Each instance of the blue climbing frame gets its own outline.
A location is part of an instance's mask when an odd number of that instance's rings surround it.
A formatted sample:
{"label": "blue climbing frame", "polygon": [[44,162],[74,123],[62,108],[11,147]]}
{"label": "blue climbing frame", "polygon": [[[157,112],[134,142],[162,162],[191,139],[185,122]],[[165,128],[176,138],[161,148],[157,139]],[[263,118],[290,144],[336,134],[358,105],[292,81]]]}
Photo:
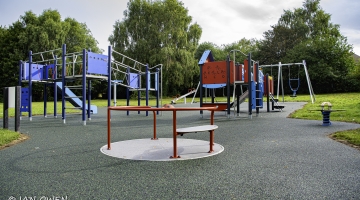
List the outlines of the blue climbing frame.
{"label": "blue climbing frame", "polygon": [[[113,70],[112,66],[114,63],[112,59],[112,49],[109,45],[108,55],[99,54],[83,49],[82,52],[68,53],[66,51],[66,44],[62,44],[62,48],[53,50],[36,53],[29,52],[29,60],[26,62],[20,61],[19,86],[20,86],[24,83],[28,83],[28,87],[23,87],[22,90],[21,112],[28,112],[29,120],[32,121],[32,87],[34,82],[43,83],[44,85],[44,117],[47,117],[47,87],[51,85],[54,89],[54,117],[57,118],[57,110],[56,106],[57,102],[57,88],[61,89],[62,93],[62,118],[64,123],[66,123],[65,100],[66,99],[78,109],[82,109],[82,117],[83,125],[86,125],[86,113],[89,121],[91,118],[91,113],[97,113],[97,108],[95,105],[91,105],[91,80],[108,80],[108,106],[110,106],[111,93],[111,89],[112,77]],[[81,80],[82,81],[81,86],[76,86],[82,89],[82,97],[77,97],[70,89],[71,86],[66,85],[68,81]],[[148,103],[150,86],[150,74],[148,71],[148,65],[146,65],[146,74],[148,74],[145,88],[146,94],[146,106]],[[154,90],[157,92],[157,102],[159,97],[159,70],[157,67],[156,70],[155,79],[156,81]],[[33,62],[34,56],[39,59]],[[47,56],[52,58],[48,59],[43,58]],[[77,58],[81,58],[81,61],[77,61]],[[55,54],[62,54],[59,57]],[[61,65],[61,69],[57,68]],[[159,107],[159,103],[155,106]]]}

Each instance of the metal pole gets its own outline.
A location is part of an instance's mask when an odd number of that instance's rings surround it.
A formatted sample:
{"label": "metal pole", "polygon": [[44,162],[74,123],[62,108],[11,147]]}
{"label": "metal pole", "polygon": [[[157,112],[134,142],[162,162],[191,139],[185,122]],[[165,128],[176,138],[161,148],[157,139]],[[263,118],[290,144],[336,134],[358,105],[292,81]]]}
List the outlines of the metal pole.
{"label": "metal pole", "polygon": [[87,80],[88,84],[87,93],[87,107],[88,113],[87,111],[88,116],[88,120],[91,120],[91,80]]}
{"label": "metal pole", "polygon": [[19,62],[19,80],[18,85],[21,86],[22,85],[22,81],[23,71],[22,72],[23,68],[23,63],[21,59]]}
{"label": "metal pole", "polygon": [[16,86],[15,91],[15,99],[16,103],[15,104],[15,132],[19,132],[20,130],[20,119],[21,113],[20,115],[21,99],[21,86]]}
{"label": "metal pole", "polygon": [[[127,75],[128,87],[126,87],[126,92],[127,102],[127,106],[129,106],[129,102],[130,94],[128,93],[130,93],[129,89],[130,83],[130,77],[131,79],[130,73],[130,69],[128,66],[127,71]],[[127,110],[127,115],[129,115],[129,110]]]}
{"label": "metal pole", "polygon": [[[202,72],[203,64],[201,64],[199,65],[200,69],[200,80],[199,84],[200,94],[199,92],[200,98],[200,107],[204,106],[203,105],[203,84],[202,77],[203,79],[202,75],[203,77]],[[201,109],[200,112],[201,118],[203,118],[203,112]]]}
{"label": "metal pole", "polygon": [[[25,68],[24,64],[22,60],[20,60],[19,66],[20,64],[19,77],[19,81],[20,91],[21,93],[22,79],[23,73],[26,73],[22,71],[24,70],[25,71],[26,71]],[[21,111],[20,113],[20,120],[21,118]],[[24,77],[26,77],[25,75]]]}
{"label": "metal pole", "polygon": [[227,76],[227,118],[230,118],[230,56],[228,55],[226,60]]}
{"label": "metal pole", "polygon": [[265,91],[267,95],[267,112],[271,112],[270,111],[269,105],[270,107],[269,102],[269,94],[270,96],[269,92],[270,94],[269,87],[270,87],[269,80],[269,74],[266,74],[265,79],[266,86]]}
{"label": "metal pole", "polygon": [[277,78],[278,83],[277,88],[277,99],[279,99],[279,88],[280,84],[281,70],[282,72],[281,67],[281,62],[279,62],[278,69],[278,80]]}
{"label": "metal pole", "polygon": [[254,76],[254,80],[256,83],[256,90],[255,88],[256,92],[256,116],[258,116],[259,112],[260,101],[259,97],[260,99],[260,91],[259,74],[259,66],[258,61],[256,64],[255,62],[255,67],[254,72],[255,70]]}
{"label": "metal pole", "polygon": [[[156,68],[156,73],[155,71],[156,75],[156,79],[155,77],[156,81],[155,79],[156,83],[156,107],[159,108],[159,95],[160,97],[159,93],[160,95],[159,88],[159,68]],[[159,111],[157,111],[156,113],[158,116],[159,112]]]}
{"label": "metal pole", "polygon": [[237,109],[237,116],[240,116],[240,96],[241,90],[240,92],[241,88],[240,86],[238,87],[237,88],[236,84],[234,84],[234,87],[236,87],[236,97],[237,103],[236,101]]}
{"label": "metal pole", "polygon": [[[160,69],[161,77],[160,82],[161,80],[160,84],[161,88],[160,89],[161,93],[161,97],[159,98],[161,98],[160,103],[161,107],[163,104],[162,105],[163,91],[163,69],[162,71],[163,66],[162,64]],[[162,115],[162,110],[161,112],[161,117]]]}
{"label": "metal pole", "polygon": [[309,75],[307,69],[305,60],[303,60],[303,64],[304,68],[307,81],[308,85],[309,92],[312,103],[314,103],[315,97],[313,96],[314,94],[311,83]]}
{"label": "metal pole", "polygon": [[252,119],[252,84],[251,77],[252,79],[251,74],[251,53],[249,53],[248,56],[248,87],[249,95],[248,93],[249,98],[248,109],[248,118],[251,119]]}
{"label": "metal pole", "polygon": [[[47,83],[45,83],[44,86],[43,101],[44,99],[44,109],[43,114],[45,119],[47,116],[47,95],[48,97],[47,92]],[[44,65],[43,67],[45,67]]]}
{"label": "metal pole", "polygon": [[[145,80],[146,80],[145,87],[146,85],[145,92],[146,100],[145,98],[146,104],[147,107],[149,103],[149,95],[150,81],[149,76],[150,76],[149,72],[149,68],[148,64],[146,64],[145,69],[145,77],[146,75]],[[146,111],[146,116],[148,116],[148,111]]]}
{"label": "metal pole", "polygon": [[[137,89],[138,93],[138,106],[142,105],[141,104],[141,90],[140,92],[141,84],[141,78],[142,72],[141,72],[139,73],[138,74],[138,91]],[[140,114],[140,110],[138,110],[138,114]]]}
{"label": "metal pole", "polygon": [[280,70],[281,75],[281,79],[282,93],[282,99],[284,103],[284,89],[283,80],[282,69],[282,65],[280,61],[281,68],[281,72]]}
{"label": "metal pole", "polygon": [[[87,53],[86,54],[86,49],[83,49],[82,63],[83,67],[82,76],[82,108],[82,117],[83,125],[86,125],[86,57]],[[87,109],[88,113],[90,113],[90,110],[88,110]]]}
{"label": "metal pole", "polygon": [[53,72],[53,78],[52,76],[54,83],[53,81],[54,85],[54,87],[53,85],[54,89],[54,118],[57,118],[57,84],[56,80],[57,74],[57,57],[55,54],[55,58]]}
{"label": "metal pole", "polygon": [[8,118],[9,102],[8,103],[9,95],[9,88],[7,87],[5,87],[3,91],[3,98],[4,96],[3,102],[4,100],[3,105],[3,129],[8,129]]}
{"label": "metal pole", "polygon": [[[112,51],[112,47],[110,46],[108,46],[108,107],[109,107],[111,103],[110,98],[111,100],[111,74],[112,70],[111,67]],[[116,92],[115,92],[114,93],[114,101],[116,107]],[[114,81],[114,88],[115,88],[116,88],[116,85]],[[115,91],[117,89],[115,89],[114,90]]]}
{"label": "metal pole", "polygon": [[64,125],[66,123],[65,108],[65,84],[66,68],[66,44],[63,44],[62,51],[62,117]]}
{"label": "metal pole", "polygon": [[28,117],[29,115],[29,120],[32,121],[32,65],[31,67],[32,63],[32,51],[30,51],[29,54],[29,100],[28,104],[29,108]]}

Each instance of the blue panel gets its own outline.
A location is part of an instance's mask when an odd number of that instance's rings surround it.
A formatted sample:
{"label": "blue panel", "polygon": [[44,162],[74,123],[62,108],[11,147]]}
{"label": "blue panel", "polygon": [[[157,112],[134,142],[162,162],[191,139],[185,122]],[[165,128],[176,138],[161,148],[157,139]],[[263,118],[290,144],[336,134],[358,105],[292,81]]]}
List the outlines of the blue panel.
{"label": "blue panel", "polygon": [[89,52],[87,53],[88,57],[88,66],[87,73],[89,74],[93,74],[108,75],[108,56],[91,52]]}
{"label": "blue panel", "polygon": [[20,112],[29,112],[29,88],[21,88],[21,103]]}
{"label": "blue panel", "polygon": [[212,89],[221,88],[226,86],[226,84],[203,84],[203,87],[206,88]]}
{"label": "blue panel", "polygon": [[251,81],[251,97],[252,97],[251,99],[252,109],[255,109],[256,107],[256,95],[255,82],[253,81]]}
{"label": "blue panel", "polygon": [[137,88],[138,90],[139,86],[139,74],[135,73],[129,73],[128,84],[129,86],[133,88]]}
{"label": "blue panel", "polygon": [[[42,80],[43,78],[43,67],[45,66],[37,64],[33,64],[31,65],[32,71],[32,80]],[[29,80],[29,63],[26,63],[25,66],[25,80]]]}
{"label": "blue panel", "polygon": [[214,59],[212,55],[211,50],[205,50],[203,54],[198,63],[200,65],[205,63],[208,58],[209,58],[209,61],[212,62],[214,61]]}

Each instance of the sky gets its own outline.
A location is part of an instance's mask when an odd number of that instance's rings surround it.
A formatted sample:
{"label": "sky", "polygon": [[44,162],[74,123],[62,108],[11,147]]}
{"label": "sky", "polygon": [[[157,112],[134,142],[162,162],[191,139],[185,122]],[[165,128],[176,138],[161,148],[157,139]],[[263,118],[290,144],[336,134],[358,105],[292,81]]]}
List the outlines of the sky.
{"label": "sky", "polygon": [[[180,0],[188,10],[188,14],[192,17],[192,23],[198,23],[202,29],[202,34],[200,42],[211,42],[219,46],[232,43],[244,38],[249,39],[254,38],[259,39],[263,39],[263,33],[271,29],[270,26],[276,24],[278,20],[285,10],[291,10],[302,7],[303,0],[253,0],[249,1],[235,0]],[[58,10],[63,19],[70,17],[75,19],[79,22],[86,24],[99,44],[98,46],[106,53],[109,45],[108,38],[113,32],[113,26],[115,22],[123,20],[123,13],[127,8],[127,0],[37,0],[0,0],[0,25],[7,27],[18,20],[27,11],[32,11],[38,16],[46,9]],[[321,0],[320,5],[325,12],[331,14],[331,22],[335,24],[339,24],[341,33],[348,39],[348,43],[353,45],[355,54],[360,55],[360,11],[360,0]]]}

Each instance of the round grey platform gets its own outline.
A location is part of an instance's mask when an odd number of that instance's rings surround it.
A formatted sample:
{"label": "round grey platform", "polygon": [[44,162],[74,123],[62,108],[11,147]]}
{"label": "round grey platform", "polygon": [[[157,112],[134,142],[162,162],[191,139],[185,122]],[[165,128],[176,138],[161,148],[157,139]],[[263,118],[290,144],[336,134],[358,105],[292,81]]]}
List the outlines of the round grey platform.
{"label": "round grey platform", "polygon": [[139,160],[158,161],[167,161],[182,160],[195,159],[207,157],[219,154],[224,150],[224,146],[214,143],[213,148],[214,152],[208,154],[209,148],[209,141],[198,140],[190,139],[185,139],[177,138],[177,146],[179,158],[173,159],[169,157],[173,155],[173,138],[158,138],[158,140],[152,140],[149,138],[145,139],[138,139],[122,141],[111,143],[111,150],[107,150],[107,144],[100,148],[101,152],[109,156],[125,159]]}

